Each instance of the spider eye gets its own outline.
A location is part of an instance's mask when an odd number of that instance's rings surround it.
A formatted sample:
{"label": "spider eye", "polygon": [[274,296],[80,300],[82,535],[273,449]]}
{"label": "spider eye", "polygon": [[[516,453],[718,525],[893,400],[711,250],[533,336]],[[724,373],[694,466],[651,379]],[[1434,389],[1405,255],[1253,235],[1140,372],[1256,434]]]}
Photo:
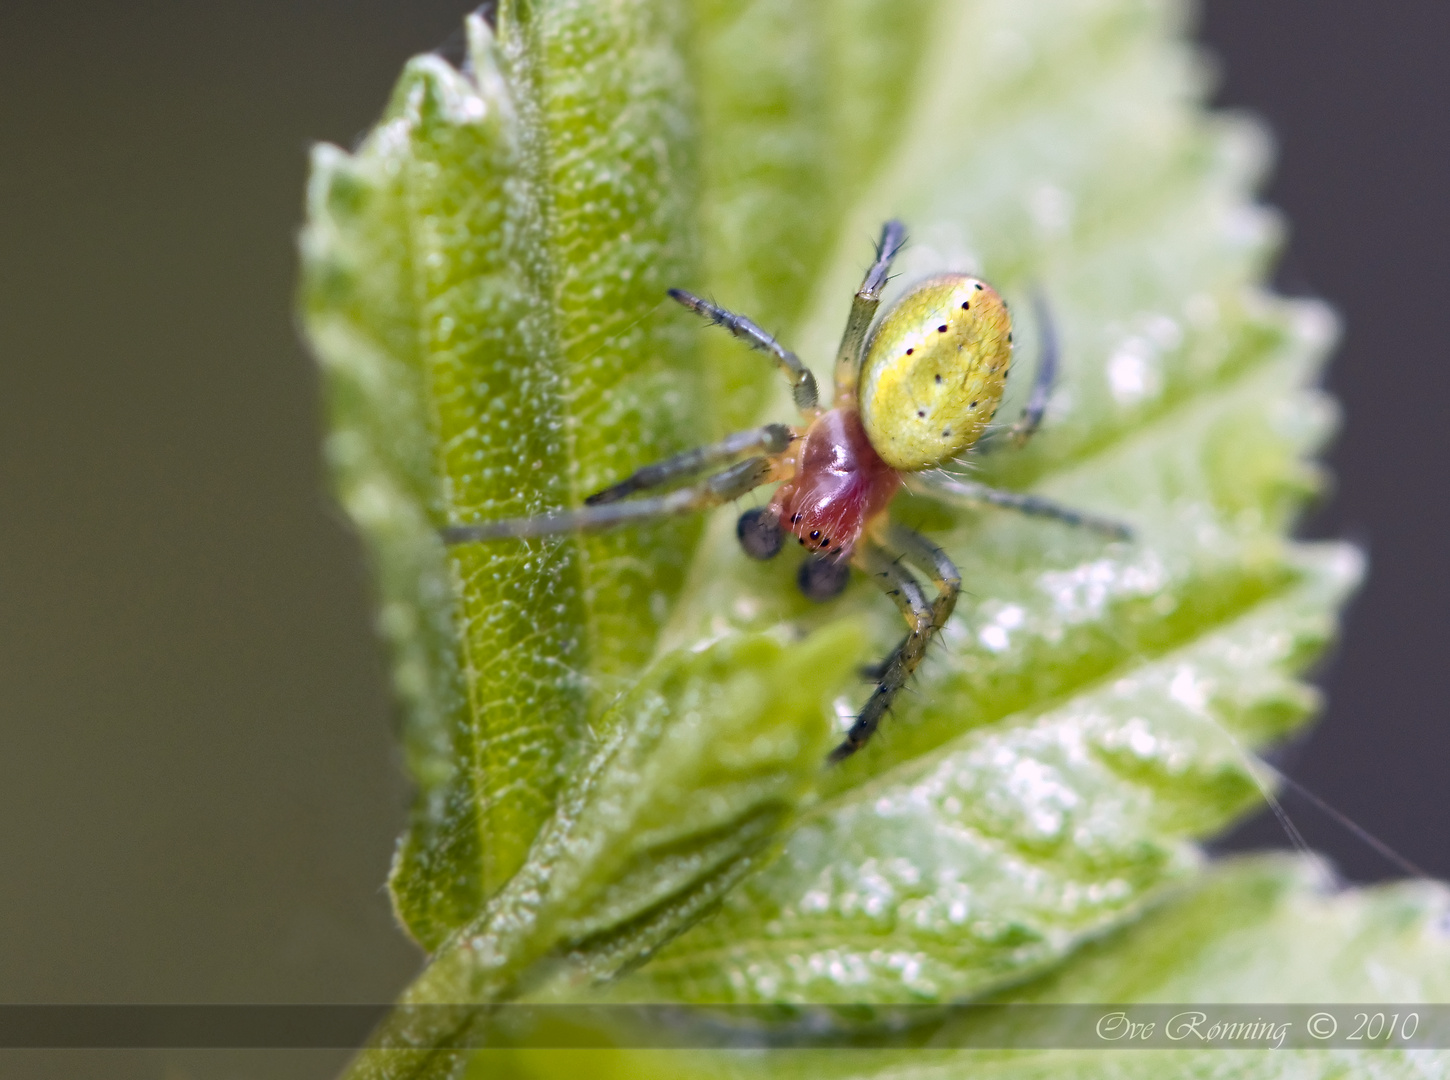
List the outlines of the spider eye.
{"label": "spider eye", "polygon": [[750,558],[761,561],[769,560],[779,553],[783,544],[783,531],[778,517],[767,510],[758,508],[743,513],[737,523],[737,536],[743,550]]}
{"label": "spider eye", "polygon": [[850,567],[846,561],[827,557],[811,556],[801,563],[797,578],[797,584],[804,596],[812,601],[825,602],[841,594],[849,583]]}

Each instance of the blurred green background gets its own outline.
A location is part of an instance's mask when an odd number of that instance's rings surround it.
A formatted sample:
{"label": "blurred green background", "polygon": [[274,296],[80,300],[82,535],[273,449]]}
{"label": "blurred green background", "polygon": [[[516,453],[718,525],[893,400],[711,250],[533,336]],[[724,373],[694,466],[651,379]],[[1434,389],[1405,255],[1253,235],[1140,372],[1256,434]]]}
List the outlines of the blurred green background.
{"label": "blurred green background", "polygon": [[[390,999],[418,967],[419,955],[393,926],[382,882],[407,799],[359,548],[329,500],[320,466],[317,379],[295,331],[291,300],[307,146],[317,138],[351,145],[376,117],[406,56],[457,42],[464,3],[369,0],[155,0],[57,5],[7,0],[0,12],[0,860],[0,1002],[370,1001]],[[1442,63],[1450,19],[1440,4],[1407,1],[1392,27],[1349,4],[1278,5],[1212,0],[1205,35],[1226,60],[1225,101],[1255,105],[1278,124],[1286,158],[1269,196],[1293,217],[1296,240],[1280,283],[1325,295],[1349,316],[1349,338],[1330,382],[1350,411],[1334,460],[1343,496],[1308,527],[1369,542],[1375,569],[1328,682],[1334,706],[1314,742],[1288,752],[1285,767],[1433,872],[1450,871],[1445,798],[1450,574],[1442,560],[1450,439],[1436,302],[1446,283],[1449,86]],[[339,1053],[0,1052],[1,1076],[328,1076],[343,1059]],[[1393,869],[1289,803],[1311,838],[1362,879]],[[1277,840],[1261,823],[1239,830],[1240,846]]]}

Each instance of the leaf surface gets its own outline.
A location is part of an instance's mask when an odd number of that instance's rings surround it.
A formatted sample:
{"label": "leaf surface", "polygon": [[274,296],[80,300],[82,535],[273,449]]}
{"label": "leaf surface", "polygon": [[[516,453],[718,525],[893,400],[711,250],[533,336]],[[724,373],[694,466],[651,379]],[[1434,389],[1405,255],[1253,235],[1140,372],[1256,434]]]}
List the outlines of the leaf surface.
{"label": "leaf surface", "polygon": [[[753,868],[810,790],[829,742],[821,702],[808,673],[827,671],[838,676],[859,645],[857,628],[848,623],[833,627],[790,649],[766,635],[732,635],[695,651],[681,651],[657,665],[604,716],[604,732],[563,791],[555,814],[540,835],[529,860],[471,924],[444,944],[403,999],[404,1005],[504,1001],[536,992],[567,996],[640,960],[699,917]],[[463,1040],[468,1022],[451,1011],[400,1013],[376,1035],[382,1050],[363,1054],[353,1075],[360,1077],[447,1076],[462,1066],[462,1058],[447,1049]]]}
{"label": "leaf surface", "polygon": [[[1251,750],[1286,736],[1314,710],[1315,694],[1296,677],[1332,635],[1334,612],[1361,572],[1354,551],[1286,539],[1295,510],[1319,483],[1310,458],[1333,426],[1333,407],[1313,386],[1335,328],[1322,306],[1273,298],[1257,285],[1278,236],[1272,217],[1252,204],[1266,141],[1253,124],[1203,113],[1203,79],[1173,0],[854,0],[503,1],[495,28],[474,16],[463,70],[426,56],[409,64],[385,119],[355,152],[317,150],[304,240],[306,325],[328,375],[338,489],[371,546],[419,798],[390,880],[400,918],[436,958],[409,1000],[565,999],[594,993],[631,1000],[913,1002],[978,996],[1038,975],[1193,879],[1203,863],[1194,844],[1258,802],[1268,781]],[[753,564],[735,546],[732,512],[585,537],[442,547],[441,526],[568,507],[642,463],[747,423],[789,417],[784,391],[759,356],[661,306],[665,287],[682,284],[756,317],[825,374],[874,235],[886,216],[904,217],[913,234],[894,288],[941,269],[981,272],[1022,312],[1033,289],[1046,296],[1064,347],[1045,430],[1023,452],[978,453],[960,466],[979,480],[1050,496],[1132,525],[1131,543],[1045,521],[903,496],[894,514],[936,538],[964,570],[964,597],[909,694],[865,752],[828,771],[817,754],[870,690],[854,670],[900,638],[895,607],[863,580],[832,606],[812,606],[795,591],[796,554]],[[1024,317],[1004,420],[1021,407],[1043,329]],[[429,1075],[459,1063],[423,1057],[386,1075]]]}
{"label": "leaf surface", "polygon": [[[1406,1005],[1450,1002],[1450,894],[1440,883],[1410,882],[1340,892],[1326,888],[1324,867],[1285,856],[1242,858],[1220,865],[1133,925],[1086,945],[1058,971],[987,1001],[1032,1004],[1107,1003],[1111,1005],[1158,1003],[1194,1005],[1211,1014],[1216,1004],[1339,1003]],[[1444,1075],[1450,1056],[1445,1050],[1407,1050],[1388,1045],[1362,1049],[1241,1049],[1184,1045],[1178,1049],[949,1049],[977,1038],[984,1019],[960,1014],[935,1026],[926,1045],[915,1039],[910,1049],[778,1050],[768,1054],[715,1051],[489,1051],[478,1053],[471,1076],[506,1076],[539,1080],[588,1072],[596,1076],[792,1080],[930,1080],[968,1075],[1017,1080],[1044,1078],[1131,1080],[1164,1077],[1243,1077],[1252,1080],[1324,1080],[1348,1076],[1398,1080],[1429,1080]],[[1040,1037],[1032,1019],[1019,1024],[1011,1034],[1024,1047],[1053,1041],[1051,1031]]]}
{"label": "leaf surface", "polygon": [[[901,282],[945,266],[981,271],[1018,299],[1033,284],[1047,295],[1063,338],[1064,371],[1044,432],[1024,454],[984,454],[970,465],[978,479],[1037,491],[1129,522],[1138,534],[1130,545],[999,511],[955,512],[916,497],[898,501],[897,517],[936,536],[962,568],[966,594],[910,697],[867,749],[822,779],[822,800],[791,833],[782,858],[729,895],[721,912],[677,941],[613,993],[639,999],[735,1001],[937,1001],[976,995],[1055,962],[1084,938],[1139,911],[1165,885],[1197,870],[1195,838],[1212,834],[1263,798],[1251,748],[1284,737],[1314,709],[1314,693],[1293,678],[1333,632],[1333,612],[1360,572],[1352,551],[1287,543],[1282,531],[1315,477],[1304,460],[1326,433],[1332,411],[1312,386],[1333,326],[1322,308],[1271,299],[1252,287],[1274,232],[1249,200],[1262,149],[1256,129],[1196,114],[1197,75],[1188,52],[1174,42],[1176,6],[1132,3],[1014,5],[977,2],[940,7],[900,139],[849,219],[856,238],[890,212],[912,221],[916,241],[902,260]],[[669,632],[682,642],[723,619],[757,630],[784,621],[810,626],[856,611],[875,628],[877,650],[888,650],[900,632],[894,612],[865,581],[825,613],[792,595],[789,568],[730,561],[731,536],[718,521],[699,557],[736,570],[685,596]],[[863,256],[860,243],[838,255],[801,334],[810,357],[828,356]],[[862,690],[841,687],[840,712],[860,706]],[[1038,327],[1018,322],[1029,357]]]}
{"label": "leaf surface", "polygon": [[607,9],[562,3],[508,6],[506,32],[497,38],[480,18],[471,20],[468,74],[428,55],[410,62],[383,120],[353,155],[323,145],[316,151],[303,244],[307,328],[328,375],[334,432],[328,443],[343,501],[372,546],[383,607],[381,625],[396,651],[395,684],[404,703],[410,767],[421,790],[390,881],[398,913],[415,937],[430,949],[469,920],[516,871],[553,806],[582,738],[651,655],[657,628],[680,584],[696,524],[676,521],[603,536],[443,549],[437,530],[444,524],[535,513],[572,503],[633,466],[682,447],[699,403],[690,336],[676,323],[648,318],[667,285],[689,274],[694,246],[689,199],[691,159],[679,25],[669,6]]}

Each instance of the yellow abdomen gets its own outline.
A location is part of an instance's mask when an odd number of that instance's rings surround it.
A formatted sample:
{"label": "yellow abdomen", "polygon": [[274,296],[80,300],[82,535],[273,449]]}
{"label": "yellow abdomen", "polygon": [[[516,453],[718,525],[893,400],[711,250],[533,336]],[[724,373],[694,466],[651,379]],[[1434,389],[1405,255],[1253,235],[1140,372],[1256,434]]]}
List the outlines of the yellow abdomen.
{"label": "yellow abdomen", "polygon": [[860,414],[867,435],[882,460],[897,470],[918,471],[935,467],[962,453],[979,438],[1001,401],[1012,353],[1010,314],[998,293],[980,280],[966,275],[950,274],[929,279],[912,288],[882,319],[868,347],[858,386]]}

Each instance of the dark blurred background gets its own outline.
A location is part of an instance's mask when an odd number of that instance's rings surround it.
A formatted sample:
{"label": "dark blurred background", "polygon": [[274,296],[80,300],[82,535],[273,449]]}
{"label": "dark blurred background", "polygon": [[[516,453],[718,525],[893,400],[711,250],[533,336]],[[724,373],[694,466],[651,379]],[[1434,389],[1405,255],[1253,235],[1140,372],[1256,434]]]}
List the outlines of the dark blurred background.
{"label": "dark blurred background", "polygon": [[[294,252],[308,144],[318,138],[350,145],[374,121],[405,58],[455,39],[466,4],[444,0],[147,0],[58,4],[8,0],[0,8],[0,861],[0,1002],[368,1001],[390,999],[416,968],[419,956],[392,925],[382,882],[406,801],[359,549],[329,501],[319,462],[317,379],[293,329]],[[1331,300],[1348,328],[1327,382],[1346,408],[1345,428],[1330,455],[1338,493],[1305,522],[1306,535],[1351,537],[1369,548],[1372,574],[1321,677],[1330,705],[1315,733],[1277,757],[1289,773],[1432,874],[1448,876],[1450,565],[1441,553],[1450,530],[1450,371],[1441,323],[1450,273],[1450,6],[1439,0],[1398,0],[1390,9],[1342,0],[1208,0],[1201,36],[1222,61],[1221,103],[1256,110],[1276,129],[1281,158],[1266,194],[1293,225],[1279,287]],[[341,1055],[155,1052],[0,1054],[0,1074],[35,1076],[325,1076]],[[1362,842],[1290,794],[1284,801],[1305,835],[1356,881],[1398,872]],[[1227,840],[1239,848],[1285,843],[1276,825],[1261,816]]]}

